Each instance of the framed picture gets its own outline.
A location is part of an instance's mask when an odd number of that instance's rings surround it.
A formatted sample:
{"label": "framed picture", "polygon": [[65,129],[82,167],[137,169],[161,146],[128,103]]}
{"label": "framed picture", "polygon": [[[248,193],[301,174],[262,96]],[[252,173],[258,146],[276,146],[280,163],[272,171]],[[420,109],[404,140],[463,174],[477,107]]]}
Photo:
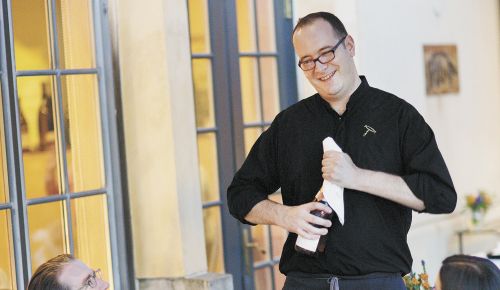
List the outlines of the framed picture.
{"label": "framed picture", "polygon": [[457,58],[457,49],[456,45],[424,45],[424,56],[426,80],[426,91],[427,95],[437,95],[453,93],[459,93],[458,63]]}

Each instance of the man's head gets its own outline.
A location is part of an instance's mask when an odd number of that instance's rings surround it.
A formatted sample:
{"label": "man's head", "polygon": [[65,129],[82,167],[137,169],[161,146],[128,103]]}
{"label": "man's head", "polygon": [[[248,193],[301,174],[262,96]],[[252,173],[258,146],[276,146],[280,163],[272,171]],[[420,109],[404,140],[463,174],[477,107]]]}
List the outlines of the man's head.
{"label": "man's head", "polygon": [[359,77],[354,63],[355,47],[353,38],[347,32],[343,24],[335,15],[325,12],[316,12],[308,15],[300,19],[296,25],[293,32],[293,42],[296,53],[299,59],[299,65],[307,78],[319,94],[328,101],[336,101],[348,97],[352,94],[359,84]]}
{"label": "man's head", "polygon": [[74,259],[71,255],[63,254],[53,258],[41,265],[39,267],[33,275],[30,281],[27,290],[84,290],[97,289],[101,290],[108,289],[109,284],[98,277],[98,271],[93,271],[81,261]]}

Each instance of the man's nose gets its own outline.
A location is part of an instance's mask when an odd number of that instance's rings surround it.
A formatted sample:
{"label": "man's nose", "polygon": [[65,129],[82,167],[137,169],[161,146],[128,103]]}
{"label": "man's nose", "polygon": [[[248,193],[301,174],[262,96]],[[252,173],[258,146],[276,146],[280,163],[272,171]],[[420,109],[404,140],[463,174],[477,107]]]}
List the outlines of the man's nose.
{"label": "man's nose", "polygon": [[315,71],[320,71],[320,72],[322,71],[326,68],[328,64],[324,64],[320,62],[319,61],[318,59],[315,64]]}

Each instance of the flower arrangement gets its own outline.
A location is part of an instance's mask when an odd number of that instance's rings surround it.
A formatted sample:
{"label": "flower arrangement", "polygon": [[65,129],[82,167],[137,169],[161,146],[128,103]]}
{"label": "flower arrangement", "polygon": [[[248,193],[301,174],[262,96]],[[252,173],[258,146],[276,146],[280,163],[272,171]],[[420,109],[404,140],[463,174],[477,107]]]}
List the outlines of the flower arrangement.
{"label": "flower arrangement", "polygon": [[466,196],[467,207],[468,207],[473,211],[477,211],[481,210],[486,211],[490,206],[492,202],[492,198],[491,197],[486,191],[480,190],[477,195],[471,194],[470,194]]}
{"label": "flower arrangement", "polygon": [[407,290],[429,290],[434,288],[430,286],[428,279],[428,275],[426,271],[425,263],[423,260],[421,261],[423,268],[423,273],[417,275],[413,272],[410,273],[403,277],[404,282]]}
{"label": "flower arrangement", "polygon": [[477,225],[481,220],[483,215],[488,209],[492,203],[492,199],[490,195],[485,191],[481,190],[476,194],[470,194],[466,195],[466,203],[467,207],[471,210],[472,216],[472,224]]}

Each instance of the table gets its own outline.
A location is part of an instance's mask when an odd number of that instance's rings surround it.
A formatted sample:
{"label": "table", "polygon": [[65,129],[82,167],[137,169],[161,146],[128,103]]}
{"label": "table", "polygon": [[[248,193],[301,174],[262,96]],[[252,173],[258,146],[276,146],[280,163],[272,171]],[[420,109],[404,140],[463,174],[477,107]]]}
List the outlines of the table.
{"label": "table", "polygon": [[463,239],[465,235],[496,235],[500,236],[500,230],[494,229],[490,229],[486,228],[484,229],[472,229],[474,230],[469,229],[457,231],[456,234],[458,235],[459,243],[459,253],[463,255]]}

